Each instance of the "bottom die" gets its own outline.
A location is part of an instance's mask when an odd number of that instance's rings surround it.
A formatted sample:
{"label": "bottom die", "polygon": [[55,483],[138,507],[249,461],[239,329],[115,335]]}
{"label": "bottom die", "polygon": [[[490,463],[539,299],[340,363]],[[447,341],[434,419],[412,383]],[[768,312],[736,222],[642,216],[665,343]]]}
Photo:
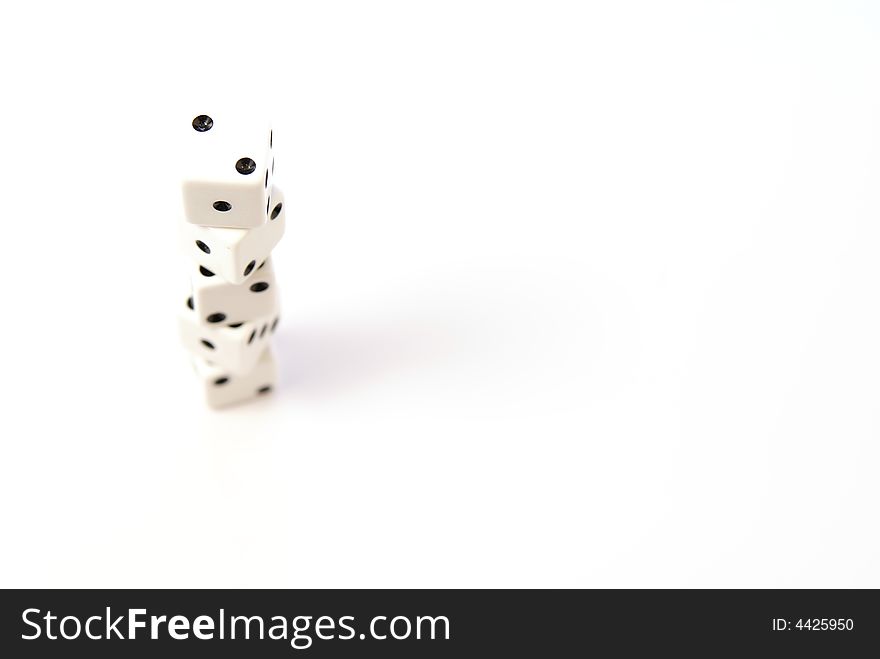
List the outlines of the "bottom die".
{"label": "bottom die", "polygon": [[278,323],[278,316],[262,318],[254,321],[220,325],[209,325],[200,323],[193,308],[192,298],[188,298],[186,305],[180,312],[178,321],[181,340],[184,346],[192,355],[200,357],[234,373],[245,373],[251,370],[267,346],[271,335],[276,330]]}
{"label": "bottom die", "polygon": [[243,374],[236,374],[212,362],[196,357],[194,361],[195,370],[201,381],[207,403],[214,408],[221,408],[264,396],[273,390],[277,382],[277,367],[271,348],[266,347],[251,371]]}

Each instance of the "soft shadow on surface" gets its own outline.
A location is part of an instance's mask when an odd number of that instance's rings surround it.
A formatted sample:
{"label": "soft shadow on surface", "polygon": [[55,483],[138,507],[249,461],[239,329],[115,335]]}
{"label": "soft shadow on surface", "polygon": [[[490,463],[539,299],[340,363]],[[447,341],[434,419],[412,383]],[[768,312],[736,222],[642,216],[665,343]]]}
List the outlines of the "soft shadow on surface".
{"label": "soft shadow on surface", "polygon": [[454,329],[427,322],[410,320],[386,325],[360,325],[352,323],[322,326],[281,326],[275,338],[275,348],[280,370],[279,393],[286,396],[331,397],[406,372],[442,364],[464,348],[464,337],[456,336]]}

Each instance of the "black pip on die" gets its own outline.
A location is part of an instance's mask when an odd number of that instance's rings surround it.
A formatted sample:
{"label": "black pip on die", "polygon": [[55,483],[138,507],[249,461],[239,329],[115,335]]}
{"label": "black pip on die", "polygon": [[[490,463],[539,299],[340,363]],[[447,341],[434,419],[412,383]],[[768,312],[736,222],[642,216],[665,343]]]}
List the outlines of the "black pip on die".
{"label": "black pip on die", "polygon": [[208,405],[222,407],[264,395],[276,386],[277,368],[269,342],[279,323],[279,299],[270,254],[284,234],[286,221],[283,193],[273,182],[273,134],[271,128],[249,118],[210,113],[195,115],[190,121],[185,142],[184,170],[182,185],[184,217],[181,228],[183,249],[190,262],[191,293],[178,313],[181,341],[190,353]]}

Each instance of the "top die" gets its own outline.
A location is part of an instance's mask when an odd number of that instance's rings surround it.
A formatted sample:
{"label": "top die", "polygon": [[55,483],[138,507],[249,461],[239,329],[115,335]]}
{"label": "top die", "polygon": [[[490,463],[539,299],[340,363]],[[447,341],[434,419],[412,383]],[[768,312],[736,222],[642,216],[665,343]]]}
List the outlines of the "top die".
{"label": "top die", "polygon": [[218,114],[200,114],[191,118],[184,144],[182,187],[184,214],[189,223],[213,227],[240,228],[255,228],[264,224],[271,210],[272,171],[274,167],[272,151],[272,131],[268,123],[252,118]]}

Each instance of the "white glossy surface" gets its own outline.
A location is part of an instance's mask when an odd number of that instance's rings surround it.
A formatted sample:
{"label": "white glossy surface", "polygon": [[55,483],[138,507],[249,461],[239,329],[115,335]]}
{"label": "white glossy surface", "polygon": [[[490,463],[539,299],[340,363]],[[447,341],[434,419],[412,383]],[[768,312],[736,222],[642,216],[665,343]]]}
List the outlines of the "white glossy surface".
{"label": "white glossy surface", "polygon": [[[880,586],[880,478],[880,8],[868,2],[449,2],[212,3],[208,30],[204,3],[158,2],[141,12],[89,3],[16,3],[1,27],[2,82],[4,260],[0,395],[0,586],[408,587],[413,586]],[[187,108],[216,92],[269,107],[291,223],[273,255],[284,312],[275,340],[281,376],[276,395],[219,412],[205,409],[177,336],[179,187],[168,167],[176,122]],[[103,20],[82,21],[86,8]]]}

